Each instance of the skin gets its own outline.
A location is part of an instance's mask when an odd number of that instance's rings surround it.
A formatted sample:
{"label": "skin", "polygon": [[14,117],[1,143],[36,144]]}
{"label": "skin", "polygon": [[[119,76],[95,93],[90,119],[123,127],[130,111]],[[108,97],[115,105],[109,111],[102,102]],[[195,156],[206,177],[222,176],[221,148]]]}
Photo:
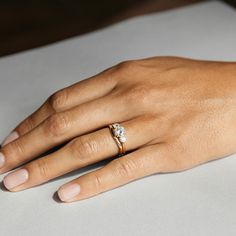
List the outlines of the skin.
{"label": "skin", "polygon": [[[163,173],[183,171],[194,167],[212,160],[218,159],[236,152],[236,62],[218,62],[194,60],[172,57],[157,57],[123,62],[95,76],[61,90],[50,96],[44,104],[35,112],[23,121],[14,130],[18,133],[19,138],[3,146],[1,150],[5,157],[5,162],[0,172],[5,173],[20,165],[20,169],[28,170],[28,181],[8,190],[14,192],[30,188],[72,171],[105,159],[111,158],[109,163],[103,167],[82,176],[60,187],[58,191],[62,201],[71,202],[91,197],[103,192],[128,183],[134,180],[156,173]],[[117,122],[125,127],[127,140],[126,145],[128,151],[126,155],[117,158],[118,148],[111,135],[107,126]],[[80,193],[70,199],[63,199],[60,195],[60,191],[72,184],[80,184]],[[66,142],[59,150],[35,160],[35,157],[56,146]]]}

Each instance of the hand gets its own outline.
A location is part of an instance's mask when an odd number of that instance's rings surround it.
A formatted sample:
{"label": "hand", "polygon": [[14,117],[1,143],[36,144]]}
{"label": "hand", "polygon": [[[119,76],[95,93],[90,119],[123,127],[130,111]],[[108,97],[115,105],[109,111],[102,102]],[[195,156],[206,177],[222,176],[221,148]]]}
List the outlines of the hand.
{"label": "hand", "polygon": [[[123,62],[93,77],[56,92],[35,112],[18,125],[3,144],[0,157],[1,173],[6,172],[26,162],[23,166],[6,176],[3,181],[7,189],[14,192],[38,185],[77,169],[117,155],[118,147],[109,130],[108,125],[117,122],[125,127],[127,140],[126,145],[128,152],[123,157],[114,158],[105,166],[82,176],[60,187],[57,193],[63,202],[70,202],[87,198],[145,176],[157,173],[182,171],[212,160],[234,153],[236,149],[236,111],[235,107],[236,99],[236,63],[201,61],[170,57],[157,57],[147,59]],[[48,150],[63,143],[67,143],[58,150],[35,160],[34,158]]]}

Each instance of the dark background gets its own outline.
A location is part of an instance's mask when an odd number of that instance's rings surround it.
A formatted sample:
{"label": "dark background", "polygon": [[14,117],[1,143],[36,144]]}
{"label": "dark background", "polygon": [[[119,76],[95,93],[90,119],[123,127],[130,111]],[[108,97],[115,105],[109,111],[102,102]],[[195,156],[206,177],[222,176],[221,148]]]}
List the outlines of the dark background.
{"label": "dark background", "polygon": [[[161,11],[203,1],[205,0],[100,0],[96,1],[82,0],[14,0],[2,0],[0,3],[0,56],[6,55],[32,48],[41,46],[70,37],[82,34],[130,17],[147,13]],[[236,7],[236,0],[229,0],[224,2],[226,2]]]}

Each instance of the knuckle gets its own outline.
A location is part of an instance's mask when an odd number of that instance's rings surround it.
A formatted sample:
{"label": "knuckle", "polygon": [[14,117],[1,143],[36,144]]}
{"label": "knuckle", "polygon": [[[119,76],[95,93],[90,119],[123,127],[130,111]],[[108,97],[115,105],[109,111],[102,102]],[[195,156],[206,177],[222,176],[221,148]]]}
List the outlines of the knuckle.
{"label": "knuckle", "polygon": [[189,165],[187,164],[190,164],[186,162],[182,157],[176,156],[177,157],[172,157],[170,161],[170,167],[171,171],[181,171],[186,169]]}
{"label": "knuckle", "polygon": [[45,131],[48,134],[54,137],[60,136],[64,134],[68,128],[69,124],[69,119],[68,115],[64,112],[62,113],[56,113],[51,116],[46,120]]}
{"label": "knuckle", "polygon": [[114,174],[118,176],[123,178],[128,179],[132,178],[133,174],[134,167],[135,169],[136,167],[136,166],[133,161],[129,160],[120,160],[119,158],[114,161],[115,168],[114,173]]}
{"label": "knuckle", "polygon": [[50,169],[48,164],[47,161],[42,158],[43,159],[39,159],[33,163],[33,169],[36,170],[37,170],[39,179],[44,180],[49,180],[50,178]]}
{"label": "knuckle", "polygon": [[19,133],[23,134],[33,129],[34,128],[34,124],[33,120],[31,116],[30,116],[22,122],[19,126],[19,127],[16,128]]}
{"label": "knuckle", "polygon": [[149,104],[151,100],[150,98],[151,94],[150,87],[147,85],[138,85],[134,87],[129,89],[129,91],[125,93],[125,100],[127,103],[136,104],[138,103],[140,107],[140,105],[145,105]]}
{"label": "knuckle", "polygon": [[126,60],[128,61],[124,61],[116,65],[116,67],[117,71],[124,72],[132,72],[137,70],[138,66],[138,62],[135,60]]}
{"label": "knuckle", "polygon": [[76,157],[74,158],[81,160],[79,161],[83,161],[87,162],[90,157],[93,157],[99,150],[99,146],[96,140],[88,136],[82,136],[72,141],[70,145],[71,145],[72,157]]}
{"label": "knuckle", "polygon": [[16,140],[10,143],[8,147],[12,153],[15,153],[18,159],[24,156],[25,154],[25,150],[22,143],[20,139],[16,139]]}
{"label": "knuckle", "polygon": [[55,112],[61,111],[62,110],[66,107],[68,98],[67,90],[65,89],[61,89],[63,90],[60,90],[55,93],[51,96],[49,98],[49,103],[52,108]]}
{"label": "knuckle", "polygon": [[94,185],[96,193],[98,193],[102,192],[102,179],[100,175],[97,173],[95,172],[93,173]]}

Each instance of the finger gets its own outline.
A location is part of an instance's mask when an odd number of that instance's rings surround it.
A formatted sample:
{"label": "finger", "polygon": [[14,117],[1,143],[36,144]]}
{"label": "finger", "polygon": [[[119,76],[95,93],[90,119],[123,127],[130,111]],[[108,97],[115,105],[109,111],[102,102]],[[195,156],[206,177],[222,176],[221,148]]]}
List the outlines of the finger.
{"label": "finger", "polygon": [[77,83],[61,90],[60,90],[48,98],[46,102],[38,109],[28,117],[20,123],[8,137],[3,141],[2,146],[3,146],[30,131],[37,126],[47,118],[54,113],[64,111],[76,106],[93,100],[103,96],[110,92],[114,88],[116,84],[114,77],[107,71]]}
{"label": "finger", "polygon": [[[103,129],[78,137],[69,143],[60,150],[52,154],[36,160],[25,165],[15,172],[11,173],[4,178],[4,183],[7,188],[12,191],[17,191],[31,187],[40,184],[69,172],[96,162],[115,156],[118,152],[118,147],[111,134],[109,128],[103,128]],[[151,129],[143,119],[137,119],[136,120],[128,121],[122,124],[125,128],[127,133],[126,138],[127,138],[126,145],[127,150],[132,150],[144,145],[152,140],[154,135]],[[14,183],[18,183],[17,180],[14,180],[18,173],[23,173],[28,172],[24,183],[21,182],[21,186],[14,186]],[[137,129],[141,126],[146,127],[143,129]]]}
{"label": "finger", "polygon": [[[132,118],[125,115],[124,107],[120,105],[118,99],[113,99],[113,102],[109,96],[106,96],[88,103],[81,104],[81,105],[70,110],[54,114],[38,126],[31,131],[20,137],[2,148],[1,152],[4,157],[5,162],[0,171],[2,173],[23,163],[30,160],[48,150],[77,136],[94,131],[116,121],[118,122]],[[118,116],[120,120],[116,120]]]}
{"label": "finger", "polygon": [[166,155],[166,151],[163,144],[159,144],[152,146],[144,147],[123,157],[115,159],[108,164],[104,167],[84,175],[66,184],[59,188],[58,193],[59,198],[64,202],[72,202],[91,197],[98,194],[115,188],[128,183],[132,181],[151,174],[159,172],[163,172],[167,169],[170,162]]}

